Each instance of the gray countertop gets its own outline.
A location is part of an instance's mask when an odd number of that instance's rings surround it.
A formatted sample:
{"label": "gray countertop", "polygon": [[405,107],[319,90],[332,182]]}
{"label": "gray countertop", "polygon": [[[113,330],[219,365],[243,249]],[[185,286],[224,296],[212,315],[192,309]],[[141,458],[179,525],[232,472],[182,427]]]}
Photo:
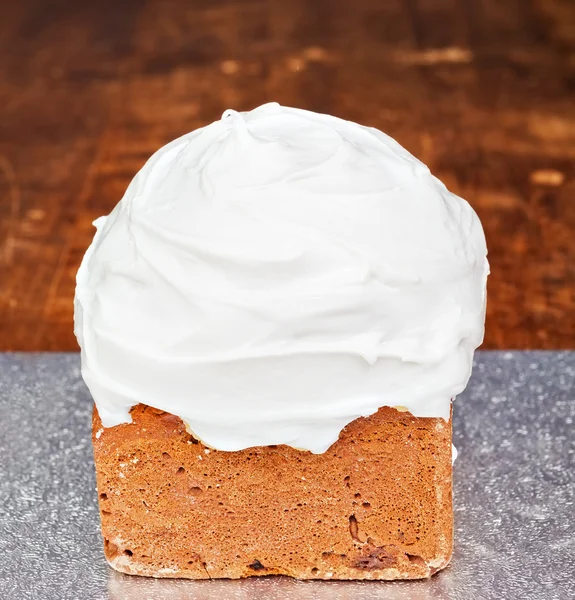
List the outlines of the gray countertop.
{"label": "gray countertop", "polygon": [[454,416],[454,441],[460,453],[455,465],[455,551],[451,566],[430,580],[413,582],[304,582],[275,577],[237,581],[202,581],[156,580],[120,575],[108,568],[102,553],[90,436],[91,399],[80,377],[78,354],[0,354],[0,599],[83,600],[99,599],[176,600],[192,599],[339,600],[473,600],[478,599],[563,600],[575,597],[575,352],[481,352],[476,355],[474,374],[467,390],[456,400]]}

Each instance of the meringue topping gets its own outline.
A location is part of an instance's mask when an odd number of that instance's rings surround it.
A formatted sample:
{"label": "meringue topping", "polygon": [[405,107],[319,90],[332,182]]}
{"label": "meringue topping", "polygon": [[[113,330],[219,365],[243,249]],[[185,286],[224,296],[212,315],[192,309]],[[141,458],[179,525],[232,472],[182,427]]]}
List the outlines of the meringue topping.
{"label": "meringue topping", "polygon": [[381,406],[403,406],[416,416],[449,418],[451,399],[465,388],[471,372],[473,352],[483,339],[488,268],[485,239],[479,219],[467,202],[450,192],[425,166],[383,132],[330,116],[273,104],[247,112],[226,111],[219,121],[174,140],[155,153],[142,168],[110,215],[95,221],[97,232],[78,272],[75,305],[75,330],[82,352],[82,371],[105,427],[131,421],[129,409],[140,402],[178,415],[204,443],[221,450],[238,450],[253,446],[285,444],[321,454],[336,440],[342,428],[356,418],[374,413]]}

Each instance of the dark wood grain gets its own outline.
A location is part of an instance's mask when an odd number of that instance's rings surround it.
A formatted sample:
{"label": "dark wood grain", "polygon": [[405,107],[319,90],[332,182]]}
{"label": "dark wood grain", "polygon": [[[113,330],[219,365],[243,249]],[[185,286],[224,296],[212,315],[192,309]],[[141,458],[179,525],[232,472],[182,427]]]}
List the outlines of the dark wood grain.
{"label": "dark wood grain", "polygon": [[484,223],[492,262],[485,348],[575,348],[575,6],[571,0],[293,0],[284,3],[271,0],[102,0],[98,2],[54,0],[19,0],[0,9],[0,350],[76,350],[72,328],[74,279],[78,264],[93,235],[92,220],[110,211],[147,157],[164,142],[217,118],[226,108],[247,109],[271,100],[333,114],[382,128],[424,161],[452,190],[470,200]]}

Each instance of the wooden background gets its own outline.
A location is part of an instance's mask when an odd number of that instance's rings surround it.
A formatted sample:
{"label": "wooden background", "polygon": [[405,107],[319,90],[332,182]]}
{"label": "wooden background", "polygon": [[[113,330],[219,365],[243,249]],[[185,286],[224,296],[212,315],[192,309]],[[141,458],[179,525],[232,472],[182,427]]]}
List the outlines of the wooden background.
{"label": "wooden background", "polygon": [[156,148],[175,137],[218,118],[226,108],[249,109],[270,100],[336,115],[382,128],[425,162],[452,190],[470,200],[484,222],[492,264],[485,348],[575,348],[575,3],[571,0],[105,0],[20,0],[2,3],[0,10],[0,350],[76,350],[72,328],[74,277],[81,258],[94,233],[91,221],[111,210],[138,169]]}

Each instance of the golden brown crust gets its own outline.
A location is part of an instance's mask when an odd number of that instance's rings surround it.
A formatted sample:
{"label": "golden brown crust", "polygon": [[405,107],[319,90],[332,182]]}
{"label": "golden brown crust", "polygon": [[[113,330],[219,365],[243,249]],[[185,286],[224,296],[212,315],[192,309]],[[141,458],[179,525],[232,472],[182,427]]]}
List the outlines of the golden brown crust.
{"label": "golden brown crust", "polygon": [[449,563],[452,547],[451,424],[437,418],[416,418],[408,413],[385,407],[369,417],[357,419],[344,428],[338,441],[323,455],[281,446],[256,447],[236,452],[211,450],[187,433],[183,422],[175,416],[141,404],[132,409],[133,423],[103,429],[96,409],[93,418],[93,439],[105,555],[110,565],[121,572],[158,577],[231,578],[276,574],[283,574],[303,579],[412,579],[428,577]]}

